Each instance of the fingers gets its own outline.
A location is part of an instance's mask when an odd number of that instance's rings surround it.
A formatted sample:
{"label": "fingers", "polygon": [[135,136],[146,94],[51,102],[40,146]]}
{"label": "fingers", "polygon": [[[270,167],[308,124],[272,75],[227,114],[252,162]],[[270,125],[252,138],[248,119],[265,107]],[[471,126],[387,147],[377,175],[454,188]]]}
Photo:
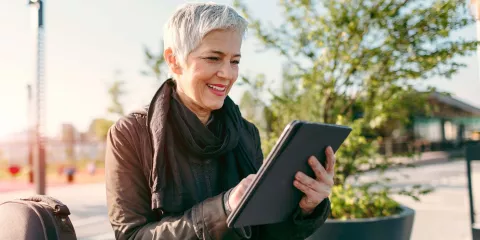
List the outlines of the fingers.
{"label": "fingers", "polygon": [[232,210],[233,210],[237,207],[239,203],[241,198],[243,197],[246,192],[248,188],[252,183],[256,175],[252,174],[242,179],[239,184],[235,187],[229,197],[228,202]]}
{"label": "fingers", "polygon": [[324,167],[323,167],[315,156],[311,156],[308,161],[309,164],[314,172],[317,179],[322,179],[325,177],[322,177],[327,175],[327,173]]}
{"label": "fingers", "polygon": [[313,202],[316,194],[315,190],[314,190],[308,186],[297,180],[294,180],[294,186],[304,193],[309,199],[309,200]]}
{"label": "fingers", "polygon": [[256,175],[255,174],[251,174],[249,175],[245,178],[242,181],[245,186],[246,187],[250,186],[254,179]]}
{"label": "fingers", "polygon": [[241,191],[244,192],[252,183],[256,175],[255,174],[251,174],[249,175],[245,178],[242,180],[240,185],[241,187]]}
{"label": "fingers", "polygon": [[328,185],[334,186],[333,185],[333,179],[332,175],[334,174],[329,174],[325,169],[320,163],[315,156],[311,156],[309,160],[309,164],[314,172],[317,179],[320,180],[321,180]]}
{"label": "fingers", "polygon": [[325,187],[321,187],[318,189],[313,189],[310,187],[297,180],[294,181],[294,186],[304,193],[305,195],[302,199],[299,204],[302,209],[308,209],[313,208],[319,204],[328,196],[330,192],[326,186]]}
{"label": "fingers", "polygon": [[250,174],[245,178],[248,179],[253,180],[256,176],[256,174]]}
{"label": "fingers", "polygon": [[299,204],[302,210],[307,214],[311,213],[315,207],[321,203],[324,199],[329,197],[332,188],[334,184],[333,176],[334,176],[335,161],[336,161],[333,149],[329,146],[325,151],[326,156],[327,160],[326,163],[326,167],[322,166],[318,160],[315,156],[311,156],[308,161],[308,162],[315,174],[316,179],[314,179],[301,172],[299,172],[295,175],[294,186],[304,193],[305,195],[302,199]]}
{"label": "fingers", "polygon": [[316,180],[312,178],[301,172],[298,172],[295,176],[295,181],[297,181],[303,185],[307,186],[307,187],[312,189],[315,190],[322,188],[320,183]]}
{"label": "fingers", "polygon": [[334,173],[334,168],[336,160],[333,150],[329,145],[326,150],[327,163],[327,167],[326,169],[327,173],[333,175]]}

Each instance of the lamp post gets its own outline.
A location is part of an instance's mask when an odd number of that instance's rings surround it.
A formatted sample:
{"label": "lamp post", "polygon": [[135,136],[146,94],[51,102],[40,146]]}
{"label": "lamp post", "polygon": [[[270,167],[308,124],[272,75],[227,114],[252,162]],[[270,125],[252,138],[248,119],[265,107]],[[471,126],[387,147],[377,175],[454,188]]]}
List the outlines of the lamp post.
{"label": "lamp post", "polygon": [[36,67],[36,80],[34,86],[35,105],[34,130],[35,130],[34,139],[35,147],[33,151],[33,173],[36,193],[40,195],[45,195],[45,150],[44,137],[43,139],[45,122],[44,113],[45,109],[44,104],[44,86],[45,82],[44,75],[44,0],[29,0],[28,5],[33,8],[38,15],[36,25],[37,48]]}
{"label": "lamp post", "polygon": [[31,84],[27,84],[27,133],[28,155],[28,162],[27,160],[28,166],[28,180],[29,184],[34,182],[33,175],[33,160],[34,140],[35,138],[34,131],[32,123],[33,114],[32,101],[33,96],[32,95],[32,86]]}

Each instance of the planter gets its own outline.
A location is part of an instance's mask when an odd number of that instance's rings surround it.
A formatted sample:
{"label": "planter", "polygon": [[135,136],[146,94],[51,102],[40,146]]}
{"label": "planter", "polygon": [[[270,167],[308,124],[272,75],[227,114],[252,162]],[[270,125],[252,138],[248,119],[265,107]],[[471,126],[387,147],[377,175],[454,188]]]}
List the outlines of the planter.
{"label": "planter", "polygon": [[480,238],[480,224],[477,224],[473,226],[472,229],[472,234],[473,240],[479,240]]}
{"label": "planter", "polygon": [[397,215],[386,217],[361,219],[345,220],[339,220],[329,219],[313,234],[306,240],[318,240],[322,239],[335,240],[347,239],[364,240],[378,240],[382,239],[395,240],[409,240],[411,235],[414,219],[415,211],[405,206],[401,206],[402,212]]}

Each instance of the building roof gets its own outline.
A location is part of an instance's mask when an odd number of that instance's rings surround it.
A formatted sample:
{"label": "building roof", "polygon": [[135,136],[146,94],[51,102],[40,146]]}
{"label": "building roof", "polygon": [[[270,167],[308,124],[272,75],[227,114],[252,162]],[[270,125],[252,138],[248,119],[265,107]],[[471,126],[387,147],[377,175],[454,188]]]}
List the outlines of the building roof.
{"label": "building roof", "polygon": [[431,94],[431,97],[438,101],[443,103],[457,108],[469,113],[476,115],[480,115],[480,108],[474,106],[470,104],[460,100],[448,95],[443,94],[436,92],[435,92]]}

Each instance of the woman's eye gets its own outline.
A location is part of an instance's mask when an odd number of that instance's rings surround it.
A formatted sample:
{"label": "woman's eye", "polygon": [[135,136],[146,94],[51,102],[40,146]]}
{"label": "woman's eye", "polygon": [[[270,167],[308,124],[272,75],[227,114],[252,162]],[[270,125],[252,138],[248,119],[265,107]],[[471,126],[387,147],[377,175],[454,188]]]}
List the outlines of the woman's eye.
{"label": "woman's eye", "polygon": [[214,61],[218,61],[220,59],[217,57],[207,57],[206,59]]}
{"label": "woman's eye", "polygon": [[237,65],[241,62],[239,60],[235,60],[230,63],[232,63]]}

